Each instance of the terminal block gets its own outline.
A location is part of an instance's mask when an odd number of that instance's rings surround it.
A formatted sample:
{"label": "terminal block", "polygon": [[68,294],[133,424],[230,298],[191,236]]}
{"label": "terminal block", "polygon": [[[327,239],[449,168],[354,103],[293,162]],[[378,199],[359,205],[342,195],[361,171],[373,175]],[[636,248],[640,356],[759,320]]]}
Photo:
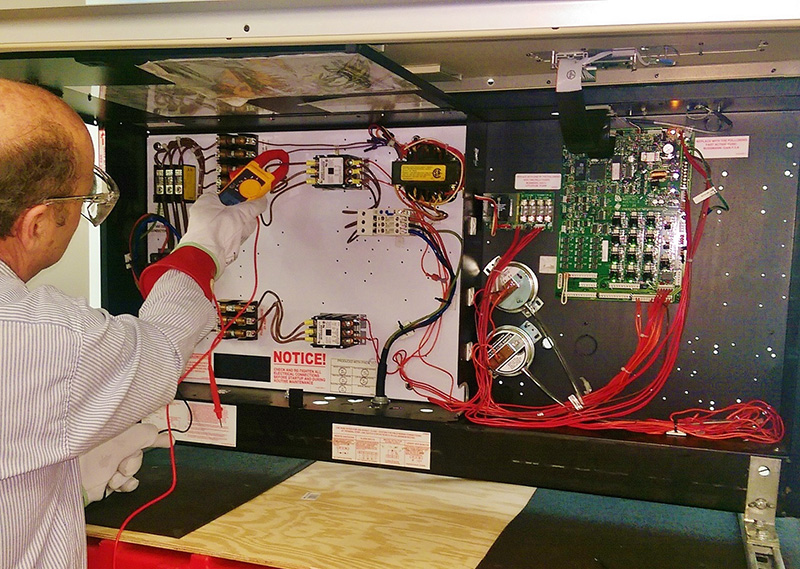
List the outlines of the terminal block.
{"label": "terminal block", "polygon": [[258,302],[249,302],[242,300],[221,300],[218,302],[220,311],[220,329],[227,326],[222,339],[254,340],[258,338],[259,330],[259,323]]}
{"label": "terminal block", "polygon": [[306,339],[313,347],[324,348],[346,348],[366,343],[367,335],[366,315],[329,313],[315,316],[305,322],[306,326]]}
{"label": "terminal block", "polygon": [[220,134],[217,138],[217,185],[220,190],[227,185],[233,177],[233,173],[245,166],[259,154],[259,138],[254,134]]}
{"label": "terminal block", "polygon": [[349,155],[326,155],[322,156],[315,156],[313,160],[308,160],[306,172],[308,176],[307,183],[319,188],[336,189],[358,189],[363,187],[363,179],[362,174],[363,160],[357,157]]}
{"label": "terminal block", "polygon": [[359,235],[368,236],[403,236],[409,234],[409,219],[411,214],[411,210],[404,209],[400,210],[384,209],[379,210],[371,209],[366,209],[362,210],[358,210],[358,216],[357,231]]}

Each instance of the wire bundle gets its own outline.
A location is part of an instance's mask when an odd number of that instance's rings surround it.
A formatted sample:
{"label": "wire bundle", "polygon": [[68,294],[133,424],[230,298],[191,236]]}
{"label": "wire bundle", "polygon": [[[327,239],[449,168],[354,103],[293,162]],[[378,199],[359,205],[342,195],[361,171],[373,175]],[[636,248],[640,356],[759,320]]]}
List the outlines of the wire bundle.
{"label": "wire bundle", "polygon": [[[440,303],[432,312],[406,324],[400,324],[397,330],[389,336],[381,350],[378,365],[376,387],[376,397],[381,398],[386,396],[385,388],[389,356],[393,344],[401,337],[419,329],[428,327],[416,350],[410,354],[403,350],[397,352],[392,358],[398,367],[393,373],[397,372],[410,389],[435,390],[431,386],[413,380],[406,371],[407,364],[414,358],[422,360],[425,364],[450,374],[437,366],[432,366],[425,361],[425,357],[430,353],[435,345],[441,325],[440,318],[452,303],[456,292],[456,285],[460,269],[454,269],[445,246],[440,232],[418,215],[412,215],[408,233],[421,238],[427,245],[426,251],[431,250],[437,261],[436,271],[427,271],[424,266],[424,252],[422,270],[429,279],[439,282],[443,294],[435,299]],[[454,232],[446,232],[458,237]]]}

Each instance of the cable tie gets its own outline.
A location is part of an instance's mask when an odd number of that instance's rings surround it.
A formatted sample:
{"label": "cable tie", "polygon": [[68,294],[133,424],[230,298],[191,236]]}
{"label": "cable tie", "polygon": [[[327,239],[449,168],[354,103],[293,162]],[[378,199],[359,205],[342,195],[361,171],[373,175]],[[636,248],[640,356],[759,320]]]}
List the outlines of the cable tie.
{"label": "cable tie", "polygon": [[622,368],[621,366],[621,371],[622,371],[630,375],[633,374],[623,366]]}

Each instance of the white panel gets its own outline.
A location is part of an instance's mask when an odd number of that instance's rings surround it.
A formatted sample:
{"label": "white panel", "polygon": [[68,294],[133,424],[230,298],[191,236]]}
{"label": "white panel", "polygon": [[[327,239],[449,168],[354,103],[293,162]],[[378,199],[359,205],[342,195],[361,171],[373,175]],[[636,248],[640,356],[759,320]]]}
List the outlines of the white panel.
{"label": "white panel", "polygon": [[[42,271],[29,281],[28,286],[34,288],[45,284],[55,286],[70,296],[86,298],[91,306],[100,307],[100,229],[95,227],[87,220],[82,218],[74,235],[68,247],[60,261],[54,265]],[[97,126],[87,125],[94,144],[95,152],[95,162],[98,163],[99,133]]]}
{"label": "white panel", "polygon": [[[258,298],[267,288],[275,291],[285,303],[284,333],[320,312],[365,314],[371,320],[374,335],[382,343],[397,328],[398,322],[410,322],[431,312],[440,304],[435,299],[443,295],[440,285],[423,274],[419,265],[426,243],[416,236],[392,237],[360,237],[348,245],[347,240],[354,229],[343,227],[356,220],[357,215],[342,213],[370,207],[372,199],[368,190],[333,190],[304,185],[278,197],[274,205],[274,222],[268,227],[262,227],[258,247]],[[304,148],[291,145],[341,145],[364,142],[369,138],[366,130],[349,131],[319,131],[259,134],[260,140],[290,152],[292,164],[289,174],[305,170],[305,161],[317,155],[334,153],[332,148]],[[376,354],[370,344],[343,349],[314,349],[303,341],[280,346],[265,333],[256,341],[225,340],[217,352],[271,356],[275,349],[327,354],[326,373],[336,375],[331,369],[339,357],[375,364]],[[253,237],[245,245],[237,261],[228,268],[216,286],[216,297],[249,299],[253,289]],[[442,319],[442,328],[435,348],[427,360],[455,375],[458,361],[458,301],[457,297]],[[392,128],[398,142],[407,143],[416,135],[433,138],[464,151],[466,127]],[[449,376],[417,361],[407,369],[413,378],[431,383],[446,391],[451,389]],[[449,214],[449,218],[436,224],[437,230],[448,229],[461,234],[463,202],[460,195],[455,201],[443,207]],[[392,148],[384,147],[366,153],[362,150],[342,150],[342,154],[350,154],[376,161],[389,173],[396,154]],[[388,377],[387,392],[392,399],[420,399],[407,390],[396,374]],[[393,352],[401,348],[413,353],[425,334],[423,329],[395,342]],[[455,236],[443,235],[450,257],[456,266],[460,261],[460,246]],[[380,207],[403,207],[391,188],[384,185]],[[202,146],[213,144],[216,139],[213,135],[192,136]],[[430,270],[435,269],[435,257],[428,251],[424,265]],[[172,137],[158,136],[149,138],[148,149],[157,141],[167,143]],[[158,246],[163,240],[163,234],[151,236],[151,243]],[[337,393],[335,377],[331,389],[309,389]],[[220,384],[243,384],[221,378]],[[209,160],[207,169],[214,168],[215,160]],[[390,360],[389,371],[397,367]]]}

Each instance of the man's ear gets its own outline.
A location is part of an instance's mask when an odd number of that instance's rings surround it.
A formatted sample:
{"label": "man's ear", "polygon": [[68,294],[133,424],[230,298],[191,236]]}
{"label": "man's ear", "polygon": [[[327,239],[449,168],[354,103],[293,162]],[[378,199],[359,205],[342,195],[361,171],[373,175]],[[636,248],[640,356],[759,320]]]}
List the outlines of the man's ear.
{"label": "man's ear", "polygon": [[50,207],[46,204],[38,204],[25,211],[16,221],[12,229],[12,234],[17,237],[26,249],[33,245],[42,238],[50,220]]}

